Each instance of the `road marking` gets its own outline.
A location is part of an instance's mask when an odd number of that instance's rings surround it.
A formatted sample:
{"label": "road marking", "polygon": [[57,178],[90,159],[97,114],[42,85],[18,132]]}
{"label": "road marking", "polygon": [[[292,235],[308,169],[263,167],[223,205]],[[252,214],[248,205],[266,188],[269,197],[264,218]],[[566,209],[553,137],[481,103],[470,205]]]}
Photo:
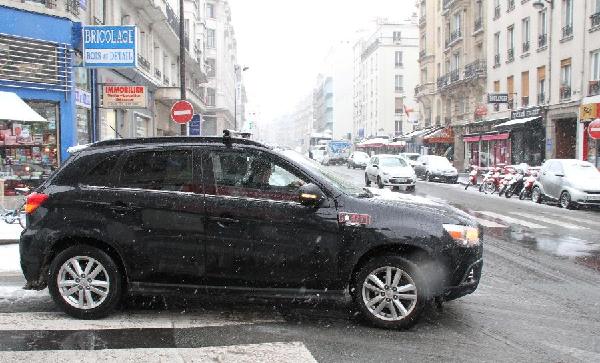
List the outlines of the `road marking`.
{"label": "road marking", "polygon": [[517,219],[507,216],[488,211],[475,211],[475,213],[478,213],[483,214],[489,216],[493,218],[499,219],[510,224],[517,224],[532,229],[543,229],[547,227],[538,224]]}
{"label": "road marking", "polygon": [[0,331],[47,330],[102,330],[125,329],[177,329],[227,326],[282,322],[284,320],[276,313],[260,314],[248,312],[237,312],[229,316],[224,315],[213,312],[194,312],[182,314],[174,313],[141,312],[135,313],[117,314],[101,320],[80,320],[72,318],[61,312],[27,312],[25,313],[0,313]]}
{"label": "road marking", "polygon": [[477,222],[485,227],[492,228],[507,228],[508,226],[501,224],[497,223],[493,221],[488,220],[473,216],[472,216]]}
{"label": "road marking", "polygon": [[543,217],[539,215],[534,215],[526,213],[520,212],[511,212],[511,214],[517,215],[523,217],[532,219],[558,226],[569,229],[589,229],[586,227],[580,226],[569,223],[562,222],[557,219],[554,219]]}
{"label": "road marking", "polygon": [[556,217],[558,218],[565,219],[578,223],[582,223],[596,227],[600,225],[600,221],[596,221],[579,218],[569,216],[561,215]]}
{"label": "road marking", "polygon": [[83,361],[100,362],[104,361],[129,362],[234,362],[238,363],[255,362],[317,362],[305,345],[300,342],[276,342],[272,343],[252,344],[195,348],[161,348],[127,349],[77,350],[53,350],[6,352],[0,352],[0,361],[7,362],[26,362],[36,361],[63,362]]}

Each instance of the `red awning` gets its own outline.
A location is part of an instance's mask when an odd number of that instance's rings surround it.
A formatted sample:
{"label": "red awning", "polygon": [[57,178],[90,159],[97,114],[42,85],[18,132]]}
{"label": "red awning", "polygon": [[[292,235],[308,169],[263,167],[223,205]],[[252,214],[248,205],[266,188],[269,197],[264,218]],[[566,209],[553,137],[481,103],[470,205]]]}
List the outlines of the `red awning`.
{"label": "red awning", "polygon": [[467,136],[463,138],[463,141],[466,142],[476,142],[480,141],[481,137],[482,136],[478,135],[476,136]]}
{"label": "red awning", "polygon": [[482,141],[503,140],[508,139],[509,137],[509,133],[502,133],[500,134],[496,134],[482,135],[481,138]]}
{"label": "red awning", "polygon": [[450,144],[454,143],[454,135],[452,129],[448,127],[448,128],[441,129],[434,132],[424,137],[424,141],[428,143],[446,143]]}

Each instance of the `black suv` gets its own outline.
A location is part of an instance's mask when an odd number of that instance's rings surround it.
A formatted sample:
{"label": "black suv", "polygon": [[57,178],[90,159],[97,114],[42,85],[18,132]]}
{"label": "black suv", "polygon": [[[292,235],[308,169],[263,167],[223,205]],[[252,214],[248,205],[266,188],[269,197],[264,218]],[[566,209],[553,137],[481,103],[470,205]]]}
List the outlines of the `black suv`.
{"label": "black suv", "polygon": [[349,183],[317,163],[291,150],[276,150],[250,140],[225,137],[172,137],[98,142],[73,154],[62,168],[27,198],[27,227],[21,235],[20,250],[22,269],[27,281],[26,289],[42,289],[47,286],[56,304],[67,313],[77,318],[92,319],[106,316],[116,307],[124,294],[158,294],[187,291],[205,294],[234,293],[263,297],[352,298],[366,319],[379,327],[407,327],[414,323],[428,301],[451,300],[473,292],[478,285],[482,267],[482,236],[480,227],[465,213],[444,204],[395,193],[383,196]]}

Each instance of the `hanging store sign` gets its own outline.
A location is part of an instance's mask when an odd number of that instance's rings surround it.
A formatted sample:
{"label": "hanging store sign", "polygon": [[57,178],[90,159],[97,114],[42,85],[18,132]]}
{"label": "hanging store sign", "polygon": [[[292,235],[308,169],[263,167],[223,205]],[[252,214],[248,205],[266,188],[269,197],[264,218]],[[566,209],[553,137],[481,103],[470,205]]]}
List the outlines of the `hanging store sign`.
{"label": "hanging store sign", "polygon": [[81,89],[77,88],[76,87],[74,94],[75,94],[75,98],[76,106],[82,107],[87,109],[91,109],[91,93]]}
{"label": "hanging store sign", "polygon": [[511,112],[511,119],[529,118],[532,117],[540,117],[541,115],[541,108],[539,107],[531,107],[531,108],[516,110]]}
{"label": "hanging store sign", "polygon": [[84,26],[82,29],[83,51],[83,62],[85,67],[92,68],[133,68],[137,66],[137,59],[136,26]]}
{"label": "hanging store sign", "polygon": [[147,108],[147,92],[146,87],[142,86],[120,85],[104,85],[103,87],[101,107],[106,108]]}
{"label": "hanging store sign", "polygon": [[584,104],[580,106],[580,120],[583,121],[587,121],[592,120],[598,118],[600,118],[600,104],[596,103],[590,103],[588,104]]}
{"label": "hanging store sign", "polygon": [[491,104],[508,103],[508,93],[488,93],[488,103]]}

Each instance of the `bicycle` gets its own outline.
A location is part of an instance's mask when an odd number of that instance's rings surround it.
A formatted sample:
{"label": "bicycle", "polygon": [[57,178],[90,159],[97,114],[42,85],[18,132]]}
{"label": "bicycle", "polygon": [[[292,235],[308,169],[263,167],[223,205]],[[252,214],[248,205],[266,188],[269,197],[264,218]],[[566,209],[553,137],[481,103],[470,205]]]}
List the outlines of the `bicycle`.
{"label": "bicycle", "polygon": [[[10,224],[14,224],[16,221],[24,229],[26,225],[26,220],[25,207],[26,201],[23,201],[23,203],[19,203],[19,207],[15,209],[8,209],[1,205],[2,210],[1,215],[5,223]],[[31,192],[31,188],[15,188],[16,193],[21,196],[27,196]]]}

